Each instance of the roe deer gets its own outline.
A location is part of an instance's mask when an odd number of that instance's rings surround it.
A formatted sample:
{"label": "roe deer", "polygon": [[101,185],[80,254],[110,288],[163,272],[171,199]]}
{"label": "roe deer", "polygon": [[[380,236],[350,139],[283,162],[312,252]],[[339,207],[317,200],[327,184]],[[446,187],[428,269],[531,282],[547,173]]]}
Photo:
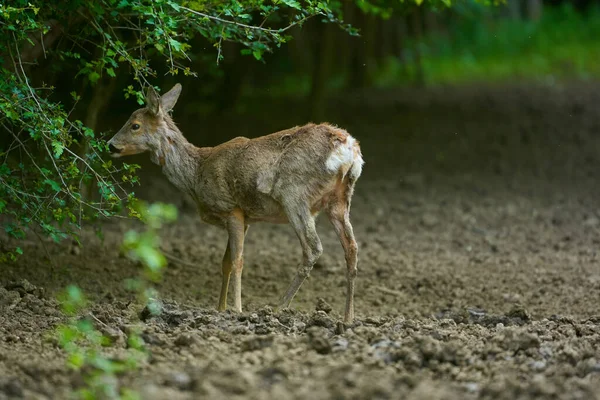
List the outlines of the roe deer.
{"label": "roe deer", "polygon": [[253,139],[238,137],[215,147],[198,148],[187,141],[168,113],[172,110],[181,92],[181,85],[177,84],[160,98],[152,87],[146,93],[146,107],[134,111],[127,122],[107,144],[114,158],[149,151],[153,162],[160,165],[167,178],[179,189],[193,197],[203,221],[226,228],[229,236],[228,244],[222,262],[222,284],[218,307],[221,311],[226,309],[229,280],[233,272],[234,309],[241,313],[241,281],[244,238],[249,225],[254,222],[290,223],[299,239],[303,252],[303,260],[293,280],[280,301],[279,307],[287,308],[322,253],[322,246],[315,228],[315,217],[322,209],[326,212],[343,246],[347,268],[347,292],[344,322],[352,322],[354,317],[354,284],[357,271],[357,247],[349,217],[350,205],[355,183],[360,175],[364,163],[358,142],[344,130],[328,124],[308,124]]}

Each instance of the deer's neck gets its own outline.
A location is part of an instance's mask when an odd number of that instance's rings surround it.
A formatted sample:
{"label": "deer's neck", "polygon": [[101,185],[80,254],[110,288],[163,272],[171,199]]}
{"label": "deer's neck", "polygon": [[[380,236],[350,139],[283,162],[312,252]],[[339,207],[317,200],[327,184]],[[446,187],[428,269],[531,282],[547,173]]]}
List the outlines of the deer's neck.
{"label": "deer's neck", "polygon": [[187,141],[178,129],[168,129],[167,134],[162,136],[159,147],[152,157],[152,161],[161,166],[163,172],[170,182],[181,191],[193,196],[199,169],[204,158],[202,149],[195,146]]}

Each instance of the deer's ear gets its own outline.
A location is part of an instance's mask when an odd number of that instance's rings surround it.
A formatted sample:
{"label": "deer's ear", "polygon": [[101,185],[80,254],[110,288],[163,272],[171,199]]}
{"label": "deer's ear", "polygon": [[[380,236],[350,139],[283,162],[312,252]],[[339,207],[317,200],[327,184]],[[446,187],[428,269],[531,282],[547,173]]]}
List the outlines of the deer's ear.
{"label": "deer's ear", "polygon": [[173,88],[166,93],[161,97],[161,106],[162,110],[166,113],[170,111],[175,105],[181,92],[182,88],[181,84],[176,83]]}
{"label": "deer's ear", "polygon": [[150,86],[147,90],[146,95],[145,102],[146,100],[146,107],[150,112],[156,116],[161,112],[160,107],[161,103],[157,93],[156,92],[154,88]]}

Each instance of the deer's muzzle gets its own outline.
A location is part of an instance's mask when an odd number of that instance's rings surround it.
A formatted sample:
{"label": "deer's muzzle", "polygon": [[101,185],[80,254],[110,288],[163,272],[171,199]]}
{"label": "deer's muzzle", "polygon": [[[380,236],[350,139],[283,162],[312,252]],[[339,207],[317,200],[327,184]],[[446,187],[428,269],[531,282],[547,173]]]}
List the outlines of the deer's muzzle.
{"label": "deer's muzzle", "polygon": [[111,143],[110,142],[108,146],[110,154],[112,155],[116,155],[120,153],[121,153],[121,149],[120,149],[116,147]]}

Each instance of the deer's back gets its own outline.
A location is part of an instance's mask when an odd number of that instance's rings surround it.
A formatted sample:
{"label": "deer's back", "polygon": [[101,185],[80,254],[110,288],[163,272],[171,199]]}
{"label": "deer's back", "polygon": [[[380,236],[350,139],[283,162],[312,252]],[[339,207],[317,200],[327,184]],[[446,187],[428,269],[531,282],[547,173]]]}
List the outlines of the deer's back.
{"label": "deer's back", "polygon": [[334,150],[345,143],[350,137],[346,131],[327,124],[308,124],[253,139],[239,137],[211,149],[211,153],[204,162],[199,174],[198,200],[201,211],[203,206],[208,210],[225,214],[237,207],[243,209],[249,220],[262,220],[274,222],[286,222],[282,202],[294,200],[316,202],[339,182],[338,172],[329,168],[327,162]]}

